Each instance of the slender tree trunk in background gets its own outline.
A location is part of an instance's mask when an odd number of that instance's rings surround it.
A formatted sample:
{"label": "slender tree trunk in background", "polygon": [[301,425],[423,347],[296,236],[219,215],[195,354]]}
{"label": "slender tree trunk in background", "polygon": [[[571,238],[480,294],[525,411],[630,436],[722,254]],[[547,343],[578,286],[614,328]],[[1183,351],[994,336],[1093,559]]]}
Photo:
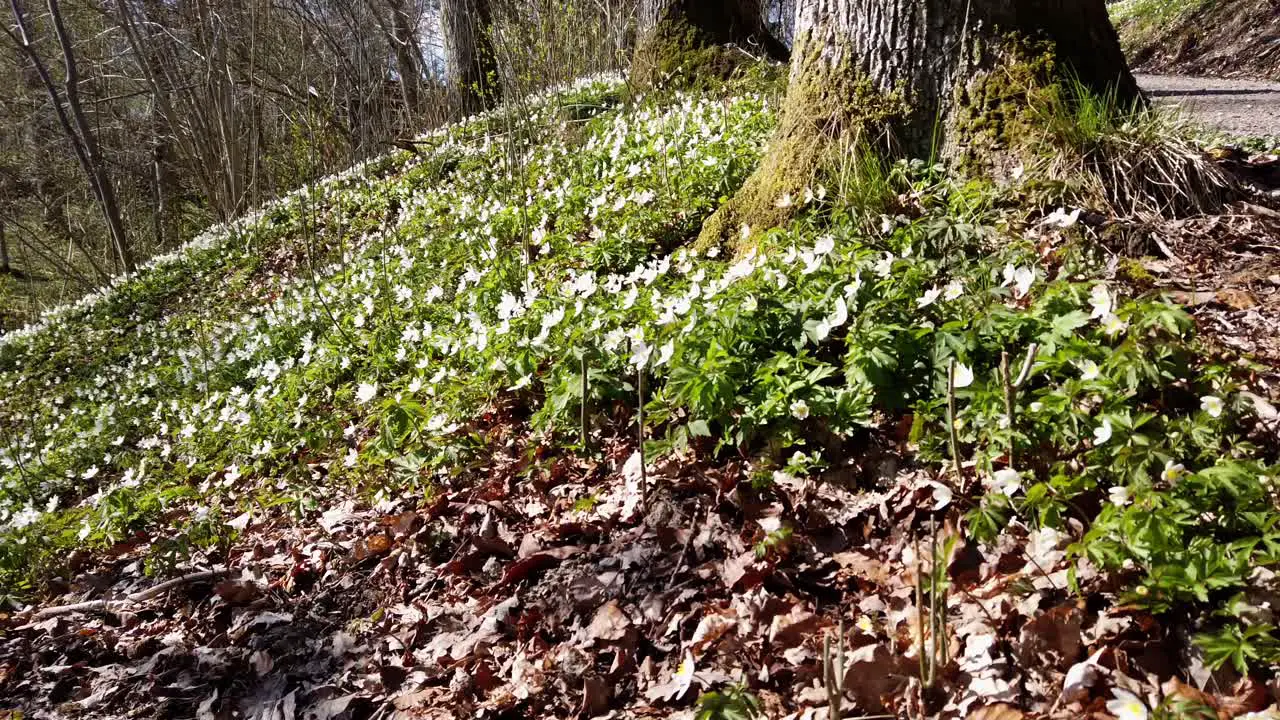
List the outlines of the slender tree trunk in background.
{"label": "slender tree trunk in background", "polygon": [[1032,94],[1072,76],[1091,91],[1113,94],[1120,103],[1141,102],[1141,94],[1126,62],[1102,0],[798,0],[789,82],[778,129],[761,164],[734,199],[709,219],[703,230],[703,243],[731,236],[743,224],[760,231],[781,223],[791,212],[778,199],[801,192],[812,181],[823,157],[834,145],[865,142],[876,148],[911,157],[949,156],[991,139],[977,137],[976,127],[998,126],[1026,108]]}
{"label": "slender tree trunk in background", "polygon": [[411,119],[419,108],[423,68],[419,62],[420,54],[415,24],[415,20],[406,9],[404,0],[388,0],[391,11],[391,22],[388,40],[391,44],[397,65],[397,70],[407,112]]}
{"label": "slender tree trunk in background", "polygon": [[457,94],[462,112],[467,115],[496,104],[498,97],[495,57],[489,34],[492,18],[489,0],[441,0],[441,22],[445,43],[447,71],[451,83]]}
{"label": "slender tree trunk in background", "polygon": [[117,258],[124,272],[133,272],[136,268],[132,252],[122,219],[114,185],[99,151],[96,135],[84,114],[79,96],[80,78],[72,41],[63,20],[58,0],[48,0],[47,5],[64,60],[64,83],[67,103],[85,149],[85,153],[99,190],[103,214],[108,224]]}
{"label": "slender tree trunk in background", "polygon": [[[769,32],[765,20],[763,2],[759,0],[641,0],[638,21],[638,40],[632,63],[631,80],[643,88],[670,79],[680,84],[695,76],[710,74],[725,77],[742,61],[754,56],[784,61],[790,56],[786,46]],[[728,49],[734,45],[739,51]]]}
{"label": "slender tree trunk in background", "polygon": [[[152,215],[156,249],[165,249],[168,234],[166,230],[168,188],[168,174],[164,167],[166,152],[166,144],[158,139],[152,149]],[[163,136],[157,131],[156,138]]]}
{"label": "slender tree trunk in background", "polygon": [[240,213],[246,203],[245,182],[246,155],[242,144],[241,122],[243,118],[243,110],[236,101],[227,49],[226,28],[218,17],[216,9],[200,4],[202,25],[211,35],[212,52],[207,55],[208,61],[204,80],[209,84],[209,96],[214,102],[208,110],[215,117],[217,136],[223,160],[223,178],[225,199],[222,204],[223,220],[229,220]]}
{"label": "slender tree trunk in background", "polygon": [[[78,89],[79,77],[71,40],[63,22],[57,0],[49,0],[49,10],[64,58],[66,76],[61,93],[43,59],[33,46],[25,11],[19,0],[9,0],[17,31],[5,29],[20,50],[31,62],[49,97],[59,124],[71,145],[79,163],[85,173],[111,235],[112,244],[116,260],[125,271],[132,271],[136,268],[121,217],[114,187],[98,152],[96,138],[83,113],[79,100]],[[68,96],[65,107],[62,97],[64,93]]]}
{"label": "slender tree trunk in background", "polygon": [[12,270],[6,234],[6,227],[2,219],[0,222],[0,274],[10,274]]}

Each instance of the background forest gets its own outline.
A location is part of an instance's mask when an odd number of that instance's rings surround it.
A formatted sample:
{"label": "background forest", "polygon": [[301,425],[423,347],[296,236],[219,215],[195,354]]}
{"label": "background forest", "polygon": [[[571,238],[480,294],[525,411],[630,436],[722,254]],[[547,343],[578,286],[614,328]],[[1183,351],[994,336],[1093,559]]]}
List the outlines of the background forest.
{"label": "background forest", "polygon": [[[3,11],[8,35],[0,56],[0,329],[11,329],[32,319],[42,308],[78,297],[133,264],[176,246],[211,223],[228,220],[283,192],[387,150],[411,136],[470,114],[504,96],[522,97],[540,88],[627,65],[639,8],[632,0],[196,0],[90,0],[79,2],[12,0]],[[775,6],[769,15],[780,23],[791,11]]]}

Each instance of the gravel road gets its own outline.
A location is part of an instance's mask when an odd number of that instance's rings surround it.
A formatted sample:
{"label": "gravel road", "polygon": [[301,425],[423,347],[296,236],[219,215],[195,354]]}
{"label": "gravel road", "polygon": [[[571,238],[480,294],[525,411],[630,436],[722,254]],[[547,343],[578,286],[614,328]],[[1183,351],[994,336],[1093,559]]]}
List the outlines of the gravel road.
{"label": "gravel road", "polygon": [[1280,83],[1250,80],[1138,74],[1137,79],[1141,87],[1156,103],[1180,105],[1196,122],[1235,135],[1258,136],[1280,136]]}

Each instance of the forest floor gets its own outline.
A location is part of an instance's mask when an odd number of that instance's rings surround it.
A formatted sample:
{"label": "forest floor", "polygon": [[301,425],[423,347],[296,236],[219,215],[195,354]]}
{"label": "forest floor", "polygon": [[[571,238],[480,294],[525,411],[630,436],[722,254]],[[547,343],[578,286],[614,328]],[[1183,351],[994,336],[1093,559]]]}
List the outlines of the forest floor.
{"label": "forest floor", "polygon": [[1144,91],[1157,103],[1179,106],[1195,122],[1209,128],[1231,134],[1258,137],[1280,137],[1280,82],[1235,78],[1199,77],[1176,75],[1138,74],[1137,78]]}
{"label": "forest floor", "polygon": [[[789,225],[760,233],[755,250],[694,252],[681,245],[752,169],[773,126],[773,106],[762,92],[619,106],[617,85],[601,81],[524,113],[528,156],[488,140],[513,120],[483,117],[436,134],[428,153],[393,155],[320,184],[207,238],[120,289],[0,345],[0,405],[22,436],[6,486],[15,512],[0,549],[10,612],[0,612],[0,718],[166,717],[342,720],[378,718],[747,718],[744,686],[770,720],[828,718],[823,644],[841,638],[843,717],[1144,718],[1194,704],[1203,715],[1234,719],[1280,702],[1268,616],[1280,596],[1275,476],[1280,368],[1280,162],[1272,155],[1225,153],[1214,161],[1243,177],[1241,193],[1206,213],[1124,213],[1065,194],[1052,164],[1027,166],[1011,184],[974,183],[903,161],[874,182],[777,199],[803,207]],[[635,412],[637,366],[651,378],[643,416]],[[526,215],[542,223],[525,248],[513,240]],[[1027,357],[1017,392],[1000,382]],[[51,449],[27,461],[28,445]]]}

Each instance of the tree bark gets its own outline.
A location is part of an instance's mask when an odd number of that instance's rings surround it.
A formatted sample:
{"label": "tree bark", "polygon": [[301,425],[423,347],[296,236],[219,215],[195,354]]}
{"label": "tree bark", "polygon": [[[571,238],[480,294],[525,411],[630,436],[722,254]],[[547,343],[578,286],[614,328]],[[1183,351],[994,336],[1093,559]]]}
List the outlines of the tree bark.
{"label": "tree bark", "polygon": [[832,85],[832,74],[853,75],[885,96],[898,92],[909,112],[894,128],[904,150],[917,155],[936,148],[946,137],[935,137],[935,131],[945,131],[955,109],[977,80],[1007,61],[1011,42],[1040,43],[1052,54],[1053,62],[1094,92],[1111,93],[1124,102],[1139,99],[1139,90],[1120,49],[1119,40],[1106,12],[1105,0],[808,0],[798,5],[796,24],[796,61],[792,66],[791,84]]}
{"label": "tree bark", "polygon": [[838,141],[843,152],[861,143],[905,157],[948,157],[959,149],[969,150],[970,128],[991,116],[1001,122],[1025,108],[1033,92],[1072,77],[1094,92],[1111,94],[1119,104],[1141,102],[1141,94],[1126,62],[1102,0],[798,0],[789,81],[777,131],[759,167],[735,197],[706,222],[700,243],[714,242],[739,232],[742,224],[759,231],[782,223],[791,212],[780,198],[801,193]]}
{"label": "tree bark", "polygon": [[7,243],[6,228],[3,220],[0,220],[0,275],[5,274],[10,274],[12,271],[11,262]]}
{"label": "tree bark", "polygon": [[[778,61],[786,61],[790,55],[787,47],[767,30],[762,0],[643,0],[638,11],[638,40],[632,63],[632,81],[643,88],[668,79],[682,82],[696,76],[708,74],[726,76],[743,60],[753,57],[764,57]],[[729,46],[736,47],[739,52],[730,52]]]}
{"label": "tree bark", "polygon": [[398,73],[407,113],[412,117],[418,111],[421,85],[424,74],[416,30],[416,18],[409,13],[403,0],[389,0],[392,15],[389,38],[397,63]]}
{"label": "tree bark", "polygon": [[[59,124],[71,145],[79,163],[86,175],[110,233],[115,257],[125,272],[132,272],[136,267],[121,217],[114,187],[98,152],[95,135],[83,114],[78,95],[78,69],[69,35],[63,23],[57,0],[49,0],[49,9],[64,58],[66,76],[61,93],[44,60],[34,46],[25,10],[19,0],[9,0],[17,31],[4,28],[18,48],[31,62],[49,97]],[[64,94],[68,97],[64,107]]]}
{"label": "tree bark", "polygon": [[461,110],[466,115],[494,105],[498,99],[497,70],[489,32],[492,22],[492,14],[489,0],[441,0],[441,25],[443,30],[447,70]]}
{"label": "tree bark", "polygon": [[86,156],[99,191],[103,214],[108,224],[117,258],[125,272],[133,272],[136,268],[131,248],[124,226],[114,185],[99,150],[95,133],[85,117],[79,97],[80,78],[72,41],[63,20],[58,0],[48,0],[47,5],[64,60],[64,85],[67,104],[84,147]]}

